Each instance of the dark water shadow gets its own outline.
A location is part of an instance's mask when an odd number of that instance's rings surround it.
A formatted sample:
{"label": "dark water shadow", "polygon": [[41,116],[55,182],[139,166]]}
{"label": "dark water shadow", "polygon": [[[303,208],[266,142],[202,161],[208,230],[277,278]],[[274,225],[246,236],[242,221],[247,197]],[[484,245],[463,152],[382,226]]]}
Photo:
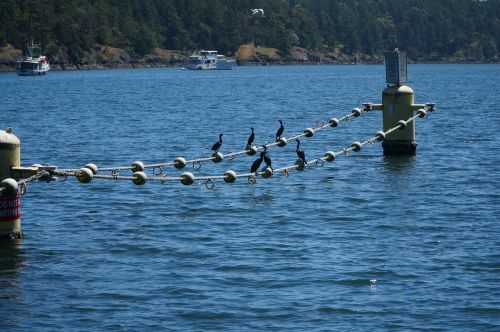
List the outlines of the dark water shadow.
{"label": "dark water shadow", "polygon": [[20,269],[25,266],[23,249],[21,245],[21,240],[2,240],[0,243],[0,309],[0,330],[9,329],[9,328],[18,326],[19,320],[19,308],[21,308],[23,304],[22,297],[22,291],[20,286],[21,280],[21,276]]}
{"label": "dark water shadow", "polygon": [[382,166],[384,170],[393,173],[409,173],[414,167],[416,159],[416,156],[395,155],[397,156],[383,156]]}
{"label": "dark water shadow", "polygon": [[24,266],[23,257],[23,250],[21,244],[23,240],[5,240],[0,242],[0,290],[4,285],[4,280],[3,276],[8,275],[13,276],[17,274],[18,269]]}

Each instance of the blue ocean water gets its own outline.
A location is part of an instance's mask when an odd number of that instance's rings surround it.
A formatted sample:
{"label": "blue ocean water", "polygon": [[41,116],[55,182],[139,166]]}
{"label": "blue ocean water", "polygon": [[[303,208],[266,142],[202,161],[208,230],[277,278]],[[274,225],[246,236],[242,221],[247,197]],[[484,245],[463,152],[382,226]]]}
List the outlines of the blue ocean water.
{"label": "blue ocean water", "polygon": [[[292,171],[289,177],[278,174],[251,185],[244,178],[231,185],[218,180],[210,191],[201,180],[188,187],[176,182],[135,185],[128,181],[95,180],[85,185],[70,177],[66,182],[30,182],[22,199],[23,241],[0,243],[0,330],[5,331],[180,331],[327,331],[420,330],[500,331],[500,194],[500,152],[498,104],[500,65],[409,65],[409,76],[416,103],[437,102],[437,111],[416,122],[417,155],[412,157],[384,157],[379,142],[319,167],[309,167],[303,172]],[[22,164],[45,163],[64,168],[78,168],[91,162],[101,167],[126,166],[137,159],[149,164],[168,162],[179,156],[191,159],[210,155],[210,148],[224,132],[223,152],[243,150],[252,126],[256,132],[256,144],[271,142],[282,118],[286,137],[334,117],[339,118],[364,102],[380,103],[385,81],[384,66],[333,66],[238,67],[231,71],[189,72],[175,68],[53,72],[43,77],[19,77],[12,73],[0,73],[0,128],[12,127],[22,144]],[[301,141],[307,158],[321,157],[327,149],[336,151],[368,138],[383,127],[381,113],[372,112]],[[226,169],[247,173],[254,158],[244,155],[219,163],[204,163],[196,175],[222,175]],[[268,150],[276,168],[295,163],[295,144]],[[184,172],[167,167],[166,175],[177,176]]]}

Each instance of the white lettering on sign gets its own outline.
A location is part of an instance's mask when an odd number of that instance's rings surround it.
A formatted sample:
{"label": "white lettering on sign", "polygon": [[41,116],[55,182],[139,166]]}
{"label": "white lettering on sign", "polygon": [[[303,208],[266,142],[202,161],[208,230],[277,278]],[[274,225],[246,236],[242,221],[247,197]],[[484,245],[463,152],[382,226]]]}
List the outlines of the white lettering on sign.
{"label": "white lettering on sign", "polygon": [[19,207],[15,207],[17,208],[8,209],[4,209],[0,210],[0,218],[5,217],[14,217],[19,216],[20,212]]}
{"label": "white lettering on sign", "polygon": [[8,197],[0,198],[0,222],[3,221],[10,221],[15,220],[20,218],[20,196],[18,195],[14,197]]}
{"label": "white lettering on sign", "polygon": [[8,208],[17,207],[19,204],[19,202],[15,199],[11,200],[6,200],[0,201],[0,209],[4,209]]}

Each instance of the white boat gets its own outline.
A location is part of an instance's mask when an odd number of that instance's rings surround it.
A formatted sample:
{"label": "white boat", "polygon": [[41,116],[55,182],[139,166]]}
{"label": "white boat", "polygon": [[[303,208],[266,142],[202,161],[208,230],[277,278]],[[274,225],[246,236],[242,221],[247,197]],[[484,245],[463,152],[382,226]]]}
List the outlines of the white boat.
{"label": "white boat", "polygon": [[228,60],[222,55],[219,55],[217,51],[208,51],[202,50],[201,52],[195,53],[188,58],[188,62],[185,68],[189,70],[231,70],[234,63],[234,61]]}
{"label": "white boat", "polygon": [[47,71],[50,71],[50,66],[46,57],[40,54],[40,49],[35,47],[33,41],[27,47],[29,55],[23,57],[17,62],[16,71],[18,75],[23,76],[45,75]]}

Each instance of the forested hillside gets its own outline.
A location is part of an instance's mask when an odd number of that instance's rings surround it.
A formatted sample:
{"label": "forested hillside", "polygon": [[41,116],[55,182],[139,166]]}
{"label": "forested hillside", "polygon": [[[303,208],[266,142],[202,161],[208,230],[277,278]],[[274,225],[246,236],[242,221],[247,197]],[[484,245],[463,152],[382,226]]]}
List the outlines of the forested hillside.
{"label": "forested hillside", "polygon": [[[40,42],[45,54],[52,58],[63,51],[70,62],[78,63],[93,50],[103,46],[124,50],[129,56],[139,58],[157,49],[190,52],[197,49],[214,49],[226,54],[234,54],[240,45],[254,43],[266,47],[276,48],[282,56],[289,55],[293,47],[300,47],[310,51],[321,52],[337,51],[349,54],[381,55],[385,51],[397,47],[408,52],[410,58],[417,61],[435,61],[457,59],[464,61],[498,61],[500,44],[500,0],[279,0],[16,0],[0,0],[0,48],[9,44],[18,49],[25,49],[26,42],[32,39]],[[251,14],[253,8],[263,8],[263,13]]]}

